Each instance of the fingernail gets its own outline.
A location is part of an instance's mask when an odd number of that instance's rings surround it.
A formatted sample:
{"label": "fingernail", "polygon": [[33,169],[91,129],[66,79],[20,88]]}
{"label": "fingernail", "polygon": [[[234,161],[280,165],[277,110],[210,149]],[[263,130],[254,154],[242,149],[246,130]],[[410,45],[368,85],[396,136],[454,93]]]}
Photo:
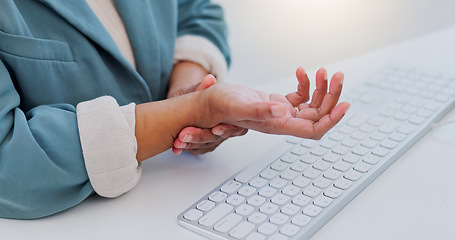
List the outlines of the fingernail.
{"label": "fingernail", "polygon": [[327,71],[328,70],[324,69],[324,81],[328,82],[326,81],[328,81]]}
{"label": "fingernail", "polygon": [[174,152],[175,155],[180,155],[181,154],[183,150],[181,149],[176,149]]}
{"label": "fingernail", "polygon": [[223,135],[225,132],[226,131],[222,128],[216,128],[215,130],[214,128],[213,134],[219,136],[223,136]]}
{"label": "fingernail", "polygon": [[287,110],[282,107],[278,105],[276,105],[271,107],[271,112],[274,117],[280,117],[285,115]]}
{"label": "fingernail", "polygon": [[191,142],[193,137],[191,136],[193,135],[187,134],[186,134],[183,140],[183,142]]}

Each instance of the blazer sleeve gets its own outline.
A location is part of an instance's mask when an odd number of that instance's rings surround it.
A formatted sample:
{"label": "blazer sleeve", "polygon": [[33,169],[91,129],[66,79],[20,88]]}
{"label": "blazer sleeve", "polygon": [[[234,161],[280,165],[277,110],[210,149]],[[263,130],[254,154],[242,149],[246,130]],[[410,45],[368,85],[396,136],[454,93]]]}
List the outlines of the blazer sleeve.
{"label": "blazer sleeve", "polygon": [[210,72],[214,73],[218,77],[224,76],[231,61],[230,54],[230,50],[227,41],[227,26],[224,17],[223,9],[219,5],[212,3],[208,0],[178,0],[178,28],[175,57],[176,60],[188,60],[196,62],[200,64]]}
{"label": "blazer sleeve", "polygon": [[38,218],[62,211],[76,205],[94,192],[88,178],[82,154],[77,125],[76,110],[74,106],[67,104],[61,104],[38,106],[25,113],[20,107],[20,97],[14,86],[11,78],[5,65],[0,61],[0,217],[6,218],[29,219]]}

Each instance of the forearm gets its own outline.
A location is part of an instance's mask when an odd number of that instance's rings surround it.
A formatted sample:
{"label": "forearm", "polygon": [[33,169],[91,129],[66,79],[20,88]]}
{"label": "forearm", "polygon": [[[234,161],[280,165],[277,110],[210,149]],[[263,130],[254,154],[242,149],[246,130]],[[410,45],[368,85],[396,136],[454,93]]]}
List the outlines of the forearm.
{"label": "forearm", "polygon": [[200,93],[191,93],[186,95],[160,101],[141,104],[136,106],[136,125],[135,129],[138,146],[137,155],[137,160],[140,162],[167,150],[173,146],[174,140],[182,129],[188,126],[202,126],[200,119],[204,116]]}

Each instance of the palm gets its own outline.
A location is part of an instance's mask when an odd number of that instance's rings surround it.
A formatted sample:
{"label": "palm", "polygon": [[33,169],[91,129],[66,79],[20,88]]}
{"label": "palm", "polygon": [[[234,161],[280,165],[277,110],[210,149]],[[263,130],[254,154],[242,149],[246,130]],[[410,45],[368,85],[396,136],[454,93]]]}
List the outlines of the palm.
{"label": "palm", "polygon": [[337,103],[341,92],[343,75],[341,73],[335,74],[332,79],[329,92],[327,92],[327,81],[324,71],[318,71],[317,78],[317,87],[313,95],[311,103],[306,103],[309,97],[308,91],[309,85],[306,74],[297,72],[297,76],[299,80],[299,90],[295,93],[289,94],[285,97],[277,94],[270,94],[238,85],[220,84],[211,87],[211,99],[208,101],[212,110],[211,114],[217,122],[229,123],[233,125],[255,130],[266,133],[292,135],[300,137],[317,139],[321,137],[341,119],[349,107],[349,103],[340,103],[337,107]]}

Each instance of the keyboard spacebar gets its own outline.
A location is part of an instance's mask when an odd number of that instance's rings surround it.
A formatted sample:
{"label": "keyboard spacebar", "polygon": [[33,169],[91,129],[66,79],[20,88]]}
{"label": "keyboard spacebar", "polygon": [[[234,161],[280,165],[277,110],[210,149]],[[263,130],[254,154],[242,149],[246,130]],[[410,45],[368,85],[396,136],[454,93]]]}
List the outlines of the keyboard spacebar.
{"label": "keyboard spacebar", "polygon": [[272,149],[258,159],[253,162],[234,177],[235,180],[242,183],[246,183],[252,178],[258,175],[263,169],[269,165],[279,157],[290,150],[290,148],[295,145],[287,142],[288,141],[284,141],[272,147]]}

